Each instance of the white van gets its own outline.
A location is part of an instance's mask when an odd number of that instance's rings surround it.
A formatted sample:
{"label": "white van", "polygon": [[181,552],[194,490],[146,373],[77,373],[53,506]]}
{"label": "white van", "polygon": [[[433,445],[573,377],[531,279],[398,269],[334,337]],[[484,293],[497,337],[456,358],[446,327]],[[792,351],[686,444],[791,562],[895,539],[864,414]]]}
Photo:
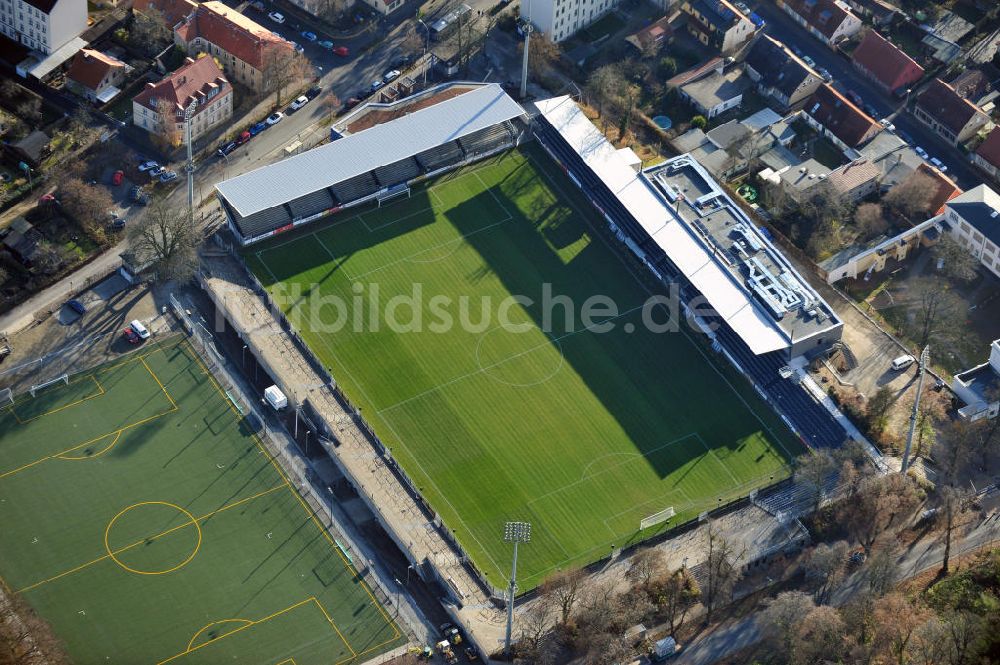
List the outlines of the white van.
{"label": "white van", "polygon": [[134,333],[141,339],[146,339],[150,337],[150,333],[146,327],[138,320],[134,320],[130,322],[130,326]]}
{"label": "white van", "polygon": [[891,364],[893,370],[899,371],[907,368],[915,362],[915,358],[910,355],[903,355],[894,359]]}

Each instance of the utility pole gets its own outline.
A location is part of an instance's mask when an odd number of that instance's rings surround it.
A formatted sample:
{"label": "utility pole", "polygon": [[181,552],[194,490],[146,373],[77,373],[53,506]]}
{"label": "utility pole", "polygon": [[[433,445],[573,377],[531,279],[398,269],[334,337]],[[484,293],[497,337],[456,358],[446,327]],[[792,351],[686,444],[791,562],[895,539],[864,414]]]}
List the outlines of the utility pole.
{"label": "utility pole", "polygon": [[425,29],[425,35],[423,55],[423,85],[426,89],[427,81],[427,72],[429,65],[427,61],[427,55],[429,43],[429,37],[430,35],[429,28],[423,20],[417,17],[416,21]]}
{"label": "utility pole", "polygon": [[919,410],[922,394],[922,389],[926,368],[929,361],[929,345],[924,347],[919,357],[917,387],[917,391],[910,420],[910,425],[901,467],[901,473],[905,474],[909,467],[912,443],[914,436],[916,427],[919,417]]}
{"label": "utility pole", "polygon": [[516,588],[516,576],[518,547],[518,543],[526,543],[530,541],[531,529],[530,523],[524,522],[507,522],[505,526],[504,537],[505,542],[512,542],[514,547],[513,554],[512,571],[509,582],[509,587],[505,644],[505,653],[508,658],[510,657],[514,607],[514,600]]}
{"label": "utility pole", "polygon": [[192,141],[191,122],[197,106],[196,98],[184,111],[185,129],[185,137],[187,153],[187,160],[185,165],[185,169],[187,176],[187,195],[189,218],[189,222],[193,223],[194,181],[193,177],[194,169],[192,151]]}
{"label": "utility pole", "polygon": [[525,100],[527,93],[527,87],[530,41],[530,35],[533,29],[532,24],[527,20],[523,20],[522,27],[525,37],[522,64],[522,74],[520,90],[520,99]]}

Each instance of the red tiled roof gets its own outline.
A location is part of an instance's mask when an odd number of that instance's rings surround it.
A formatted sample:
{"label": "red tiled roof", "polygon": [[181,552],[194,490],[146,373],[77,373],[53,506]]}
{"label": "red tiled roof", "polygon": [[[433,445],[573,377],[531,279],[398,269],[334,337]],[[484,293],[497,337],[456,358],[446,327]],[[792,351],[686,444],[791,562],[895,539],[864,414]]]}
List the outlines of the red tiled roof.
{"label": "red tiled roof", "polygon": [[200,103],[206,100],[210,92],[214,89],[225,90],[229,85],[218,65],[212,57],[205,56],[195,60],[188,58],[185,65],[155,84],[149,83],[144,90],[135,97],[134,101],[152,110],[159,112],[157,105],[158,100],[165,100],[180,110],[185,109],[195,98]]}
{"label": "red tiled roof", "polygon": [[82,49],[75,55],[67,74],[68,78],[91,90],[96,90],[110,70],[120,67],[125,68],[125,63],[95,50],[89,49]]}
{"label": "red tiled roof", "polygon": [[870,181],[876,180],[881,174],[881,170],[869,160],[857,160],[841,167],[830,173],[827,179],[827,183],[838,191],[844,193],[848,193]]}
{"label": "red tiled roof", "polygon": [[791,9],[813,27],[829,39],[843,22],[847,16],[852,15],[851,12],[837,4],[834,0],[784,0],[784,4]]}
{"label": "red tiled roof", "polygon": [[869,73],[888,90],[892,91],[916,81],[923,75],[924,70],[919,64],[890,42],[885,39],[874,30],[870,30],[855,50],[852,56],[854,61]]}
{"label": "red tiled roof", "polygon": [[937,186],[936,190],[930,201],[928,208],[934,214],[941,214],[944,210],[945,203],[962,194],[963,192],[953,181],[937,169],[922,163],[917,167],[917,172],[930,177],[934,181]]}
{"label": "red tiled roof", "polygon": [[176,27],[175,32],[184,42],[189,43],[198,37],[210,42],[229,54],[259,70],[263,68],[266,52],[272,48],[292,48],[291,43],[236,11],[219,2],[213,0],[199,5],[193,14],[180,25]]}
{"label": "red tiled roof", "polygon": [[993,129],[982,144],[976,149],[976,154],[983,158],[988,163],[996,167],[1000,167],[1000,126]]}
{"label": "red tiled roof", "polygon": [[143,13],[150,8],[157,10],[163,17],[167,27],[171,29],[197,8],[198,3],[191,0],[135,0],[133,6],[135,12]]}
{"label": "red tiled roof", "polygon": [[880,128],[880,124],[862,111],[828,84],[822,84],[805,103],[804,111],[849,147],[856,147],[874,135]]}
{"label": "red tiled roof", "polygon": [[919,96],[916,103],[923,111],[943,125],[947,127],[957,136],[961,131],[979,111],[975,105],[958,95],[954,88],[939,79],[934,79]]}

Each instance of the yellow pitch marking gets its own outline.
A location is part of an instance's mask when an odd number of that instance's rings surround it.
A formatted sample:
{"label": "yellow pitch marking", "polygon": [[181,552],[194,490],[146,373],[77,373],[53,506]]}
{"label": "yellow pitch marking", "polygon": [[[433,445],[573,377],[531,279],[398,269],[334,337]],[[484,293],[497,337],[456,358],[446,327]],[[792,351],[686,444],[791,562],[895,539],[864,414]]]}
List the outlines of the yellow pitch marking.
{"label": "yellow pitch marking", "polygon": [[[118,431],[111,433],[115,435],[110,444],[109,444],[100,450],[90,455],[78,455],[74,456],[61,454],[56,457],[61,460],[72,461],[89,460],[103,455],[112,449],[118,442],[122,434],[123,430],[118,430]],[[111,434],[107,434],[104,438],[111,436]]]}
{"label": "yellow pitch marking", "polygon": [[[236,618],[238,619],[227,619],[211,622],[198,631],[191,639],[188,644],[185,652],[191,651],[196,641],[204,632],[217,625],[229,623],[243,623],[245,628],[254,623],[254,622],[250,620]],[[211,640],[220,639],[235,631],[228,631],[224,633]]]}
{"label": "yellow pitch marking", "polygon": [[[162,501],[145,501],[125,508],[113,517],[106,528],[104,536],[104,545],[109,557],[119,566],[129,572],[142,575],[161,575],[176,571],[191,561],[200,549],[203,534],[196,518],[187,510],[175,504]],[[118,558],[110,546],[109,539],[110,533],[117,520],[131,510],[148,505],[160,505],[172,508],[180,512],[187,518],[187,522],[175,528],[183,528],[189,525],[193,525],[197,533],[197,541],[193,550],[187,558],[175,566],[159,571],[146,571],[133,568],[127,565]]]}
{"label": "yellow pitch marking", "polygon": [[48,415],[50,415],[71,407],[75,406],[84,402],[104,395],[106,391],[94,375],[90,375],[81,379],[82,380],[91,379],[97,387],[98,392],[88,395],[70,403],[27,419],[22,419],[16,411],[16,404],[10,405],[10,410],[19,424],[23,425]]}

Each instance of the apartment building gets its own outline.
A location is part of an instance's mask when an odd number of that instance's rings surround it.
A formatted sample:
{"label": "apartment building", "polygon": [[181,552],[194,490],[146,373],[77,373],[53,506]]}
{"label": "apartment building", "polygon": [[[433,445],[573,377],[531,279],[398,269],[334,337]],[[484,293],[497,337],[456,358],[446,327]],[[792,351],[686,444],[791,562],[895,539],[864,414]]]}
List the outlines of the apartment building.
{"label": "apartment building", "polygon": [[537,29],[542,32],[553,42],[562,42],[578,31],[590,25],[613,9],[617,4],[617,0],[532,0],[521,4],[521,15]]}
{"label": "apartment building", "polygon": [[184,65],[167,77],[156,83],[147,83],[146,88],[133,99],[133,124],[171,143],[178,144],[184,135],[184,112],[192,103],[196,104],[191,127],[192,139],[196,139],[210,129],[230,119],[233,111],[233,89],[212,57],[204,56],[196,60],[187,57]]}

